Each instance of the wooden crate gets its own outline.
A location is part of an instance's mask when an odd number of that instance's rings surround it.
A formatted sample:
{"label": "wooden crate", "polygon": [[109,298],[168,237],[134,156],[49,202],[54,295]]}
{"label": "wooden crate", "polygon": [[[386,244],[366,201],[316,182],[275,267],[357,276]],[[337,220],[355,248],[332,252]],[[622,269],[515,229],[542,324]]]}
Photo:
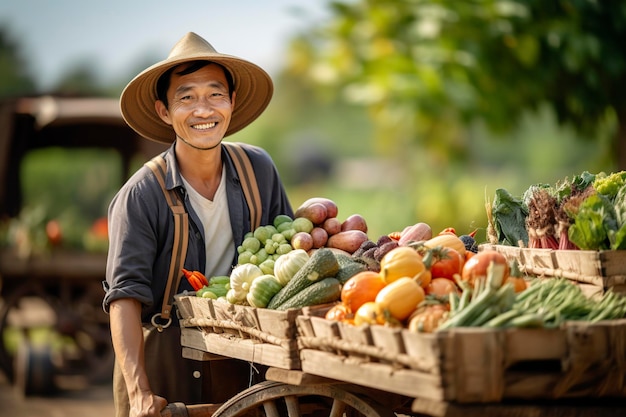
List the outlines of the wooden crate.
{"label": "wooden crate", "polygon": [[323,315],[328,308],[327,306],[279,311],[232,304],[199,297],[192,295],[177,295],[176,300],[180,318],[183,347],[199,351],[243,360],[283,369],[294,370],[300,369],[300,361],[296,337],[296,318],[300,315]]}
{"label": "wooden crate", "polygon": [[317,317],[297,317],[302,370],[307,373],[357,384],[415,398],[444,402],[473,403],[501,402],[506,399],[550,399],[584,397],[626,397],[626,319],[594,323],[571,322],[559,329],[505,329],[461,328],[449,331],[426,334],[379,326],[354,326]]}
{"label": "wooden crate", "polygon": [[502,245],[482,244],[480,250],[493,249],[503,254],[510,260],[517,260],[523,273],[533,276],[546,277],[562,277],[573,281],[580,285],[588,296],[601,295],[609,289],[619,293],[626,293],[626,251],[603,251],[569,250],[535,249],[514,247]]}

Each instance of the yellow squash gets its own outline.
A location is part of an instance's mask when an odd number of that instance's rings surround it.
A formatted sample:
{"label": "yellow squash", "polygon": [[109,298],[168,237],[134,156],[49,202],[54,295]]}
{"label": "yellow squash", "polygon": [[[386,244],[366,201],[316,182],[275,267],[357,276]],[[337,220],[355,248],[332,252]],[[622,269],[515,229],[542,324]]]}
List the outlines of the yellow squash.
{"label": "yellow squash", "polygon": [[387,253],[380,261],[380,274],[384,281],[389,284],[400,278],[405,277],[412,278],[423,272],[426,268],[422,260],[422,256],[413,248],[405,246],[400,246]]}
{"label": "yellow squash", "polygon": [[416,310],[418,305],[425,299],[425,294],[424,290],[414,278],[402,277],[387,285],[377,294],[375,301],[379,306],[396,320],[402,321],[408,318],[412,312]]}

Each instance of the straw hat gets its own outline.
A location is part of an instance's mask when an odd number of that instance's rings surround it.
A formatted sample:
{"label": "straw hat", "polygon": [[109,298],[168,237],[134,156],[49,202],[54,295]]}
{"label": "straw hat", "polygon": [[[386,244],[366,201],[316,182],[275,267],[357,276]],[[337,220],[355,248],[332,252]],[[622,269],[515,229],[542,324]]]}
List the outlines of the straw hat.
{"label": "straw hat", "polygon": [[142,136],[148,139],[169,144],[175,139],[175,134],[171,126],[162,121],[155,111],[155,102],[157,98],[156,86],[158,78],[171,68],[185,62],[200,60],[207,60],[220,64],[229,70],[232,75],[237,96],[229,127],[225,134],[227,136],[239,131],[256,119],[265,109],[269,103],[273,93],[273,86],[271,78],[264,70],[252,63],[237,57],[219,53],[205,40],[193,32],[189,32],[175,45],[166,59],[149,67],[138,75],[126,86],[121,95],[120,104],[122,115],[129,126]]}

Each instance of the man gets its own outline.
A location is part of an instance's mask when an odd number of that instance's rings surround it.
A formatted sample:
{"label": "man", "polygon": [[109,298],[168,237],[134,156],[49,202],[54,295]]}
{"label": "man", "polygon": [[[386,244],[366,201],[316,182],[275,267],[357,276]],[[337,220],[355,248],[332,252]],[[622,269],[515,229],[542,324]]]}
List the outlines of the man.
{"label": "man", "polygon": [[[203,271],[206,276],[228,275],[236,261],[236,248],[251,229],[250,214],[239,178],[229,155],[222,145],[223,138],[244,128],[262,113],[271,99],[273,87],[270,77],[258,66],[239,58],[218,53],[208,42],[193,33],[188,33],[174,47],[166,59],[144,70],[127,85],[120,98],[122,114],[128,125],[145,138],[173,145],[163,154],[166,164],[165,187],[176,191],[182,200],[189,217],[189,236],[184,269]],[[114,394],[117,416],[158,416],[168,402],[201,403],[223,402],[246,387],[250,378],[250,365],[233,359],[205,362],[182,359],[180,333],[173,313],[174,323],[163,330],[158,318],[164,297],[174,242],[174,217],[154,173],[145,165],[129,179],[114,198],[109,209],[109,249],[103,306],[110,315],[111,336],[116,356],[114,376]],[[269,155],[260,148],[241,144],[252,164],[261,198],[261,224],[270,224],[278,214],[294,215],[276,169]],[[184,278],[176,291],[192,290]]]}

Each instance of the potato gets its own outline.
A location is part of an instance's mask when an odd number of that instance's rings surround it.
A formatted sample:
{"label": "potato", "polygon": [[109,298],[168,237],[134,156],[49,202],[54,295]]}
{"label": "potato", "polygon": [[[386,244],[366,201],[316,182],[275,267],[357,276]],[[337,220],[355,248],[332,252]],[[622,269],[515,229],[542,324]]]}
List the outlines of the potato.
{"label": "potato", "polygon": [[341,230],[341,222],[338,218],[334,217],[329,217],[323,222],[322,226],[329,236],[333,235],[340,232]]}
{"label": "potato", "polygon": [[310,233],[311,236],[313,241],[313,248],[320,248],[325,246],[328,240],[329,236],[327,232],[324,228],[318,226],[313,228]]}
{"label": "potato", "polygon": [[304,209],[305,208],[312,204],[318,204],[316,203],[322,204],[326,207],[327,211],[327,217],[337,217],[338,213],[338,206],[334,201],[327,198],[319,197],[314,197],[307,200],[301,204],[300,208]]}
{"label": "potato", "polygon": [[344,221],[341,226],[341,231],[356,230],[360,230],[366,234],[368,229],[366,221],[363,216],[357,214],[353,214]]}
{"label": "potato", "polygon": [[294,249],[301,249],[307,251],[313,248],[313,237],[309,233],[303,232],[297,232],[293,237],[290,243]]}
{"label": "potato", "polygon": [[329,236],[327,244],[328,247],[340,249],[352,254],[359,248],[364,241],[368,240],[368,237],[366,233],[360,230],[346,230],[333,235]]}
{"label": "potato", "polygon": [[320,203],[314,203],[306,206],[301,206],[294,214],[295,218],[303,217],[308,219],[315,225],[321,225],[328,218],[328,214],[327,209],[325,205]]}

